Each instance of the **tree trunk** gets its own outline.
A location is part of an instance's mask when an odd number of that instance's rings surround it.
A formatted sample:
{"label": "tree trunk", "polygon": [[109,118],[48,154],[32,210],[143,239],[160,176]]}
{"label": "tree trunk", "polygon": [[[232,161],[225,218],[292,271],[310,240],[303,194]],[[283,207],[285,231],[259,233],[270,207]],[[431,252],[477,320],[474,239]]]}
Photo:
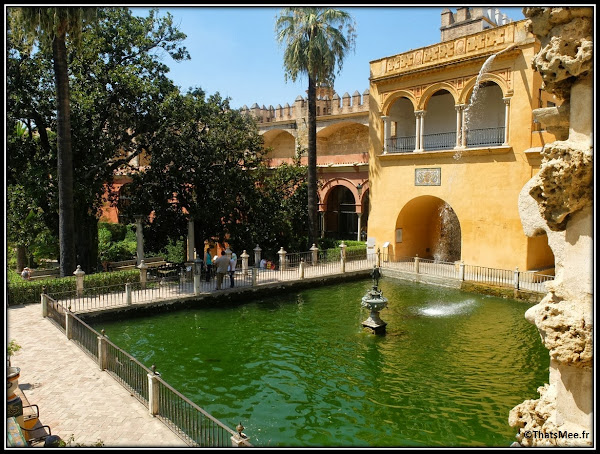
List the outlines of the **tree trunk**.
{"label": "tree trunk", "polygon": [[16,249],[16,270],[18,273],[22,273],[21,272],[25,266],[27,253],[25,246],[17,246]]}
{"label": "tree trunk", "polygon": [[69,88],[67,58],[64,33],[57,35],[53,42],[53,54],[57,100],[57,146],[58,162],[57,166],[59,193],[59,234],[60,256],[60,277],[69,276],[75,271],[74,207],[73,202],[73,172],[71,138]]}
{"label": "tree trunk", "polygon": [[308,176],[307,180],[308,190],[308,201],[309,241],[310,245],[317,244],[318,238],[318,207],[317,184],[317,151],[316,128],[316,86],[314,78],[309,76],[308,82]]}
{"label": "tree trunk", "polygon": [[[75,234],[76,264],[81,266],[82,270],[89,274],[96,272],[99,268],[98,259],[98,221],[95,217],[88,214],[78,214],[76,223],[78,228]],[[85,213],[85,211],[77,209],[78,212]]]}

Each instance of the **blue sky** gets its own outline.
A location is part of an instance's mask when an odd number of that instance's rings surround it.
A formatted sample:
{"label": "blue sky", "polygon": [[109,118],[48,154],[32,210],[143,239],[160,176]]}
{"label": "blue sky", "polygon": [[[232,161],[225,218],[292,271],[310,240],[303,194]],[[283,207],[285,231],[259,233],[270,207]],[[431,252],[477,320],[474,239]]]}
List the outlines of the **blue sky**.
{"label": "blue sky", "polygon": [[[192,59],[178,64],[165,55],[163,62],[171,68],[170,78],[185,91],[191,87],[200,87],[209,94],[218,92],[223,96],[230,97],[232,107],[252,106],[255,102],[262,107],[292,104],[298,95],[306,96],[307,79],[304,75],[294,83],[285,80],[283,66],[283,48],[276,43],[274,27],[275,19],[281,8],[272,6],[166,6],[156,5],[161,15],[168,11],[173,15],[174,23],[187,37],[184,43]],[[369,62],[375,60],[440,42],[441,12],[445,5],[427,6],[355,6],[333,5],[348,12],[355,18],[357,35],[355,51],[348,54],[344,61],[342,71],[336,76],[335,89],[340,96],[347,92],[351,95],[356,91],[362,94],[368,88]],[[499,5],[500,11],[515,21],[524,19],[521,6]],[[131,8],[135,15],[146,16],[148,8]],[[448,7],[455,13],[456,7]]]}

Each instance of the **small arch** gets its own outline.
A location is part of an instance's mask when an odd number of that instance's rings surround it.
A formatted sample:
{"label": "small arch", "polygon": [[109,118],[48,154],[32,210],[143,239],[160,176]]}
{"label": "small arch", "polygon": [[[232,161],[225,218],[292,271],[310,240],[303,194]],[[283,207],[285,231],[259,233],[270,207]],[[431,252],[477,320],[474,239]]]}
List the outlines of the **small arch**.
{"label": "small arch", "polygon": [[[503,97],[510,97],[510,91],[507,85],[505,80],[501,77],[495,74],[491,73],[484,73],[480,80],[480,84],[486,82],[490,83],[494,83],[499,86],[502,92]],[[474,88],[477,80],[477,75],[466,82],[458,98],[458,104],[469,104],[471,95]]]}
{"label": "small arch", "polygon": [[393,93],[384,101],[381,111],[384,116],[390,115],[390,110],[393,104],[400,98],[406,98],[411,103],[413,107],[413,111],[417,110],[416,107],[418,103],[417,100],[412,92],[407,90],[400,90]]}
{"label": "small arch", "polygon": [[422,94],[416,110],[426,110],[428,102],[431,98],[436,92],[444,90],[451,94],[451,95],[455,101],[460,98],[455,88],[450,83],[446,82],[440,82],[429,86]]}

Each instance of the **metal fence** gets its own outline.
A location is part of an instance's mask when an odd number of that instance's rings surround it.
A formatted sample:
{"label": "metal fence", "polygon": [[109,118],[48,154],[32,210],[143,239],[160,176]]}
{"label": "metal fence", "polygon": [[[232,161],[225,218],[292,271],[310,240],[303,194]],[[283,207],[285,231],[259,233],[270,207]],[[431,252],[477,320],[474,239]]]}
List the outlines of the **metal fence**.
{"label": "metal fence", "polygon": [[155,370],[150,369],[110,341],[103,333],[99,333],[49,295],[44,295],[42,301],[44,313],[66,334],[67,338],[73,341],[87,354],[97,361],[100,368],[108,373],[132,395],[191,446],[198,447],[231,447],[235,438],[235,445],[251,447],[249,441],[240,437],[238,433],[221,422],[178,392],[156,374]]}
{"label": "metal fence", "polygon": [[[231,437],[237,433],[224,425],[162,380],[159,380],[158,403],[159,411],[156,416],[188,442],[191,446],[204,447],[231,447]],[[243,441],[242,446],[251,446],[247,441]]]}
{"label": "metal fence", "polygon": [[411,273],[428,275],[465,281],[475,282],[504,287],[510,287],[520,290],[526,290],[541,293],[546,293],[546,283],[553,280],[555,276],[532,271],[507,270],[466,264],[462,262],[450,262],[414,257],[404,257],[394,258],[382,253],[381,268],[388,268]]}

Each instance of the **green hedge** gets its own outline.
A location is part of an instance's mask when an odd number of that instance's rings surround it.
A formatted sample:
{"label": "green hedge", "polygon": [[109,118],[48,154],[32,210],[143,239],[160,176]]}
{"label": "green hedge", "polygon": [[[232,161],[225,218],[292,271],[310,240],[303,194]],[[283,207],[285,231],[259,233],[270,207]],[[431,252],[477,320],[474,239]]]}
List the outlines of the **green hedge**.
{"label": "green hedge", "polygon": [[[76,277],[70,277],[41,279],[29,281],[22,280],[19,276],[20,281],[11,276],[11,271],[8,271],[9,277],[7,287],[7,300],[9,306],[22,304],[39,303],[43,287],[46,286],[46,293],[50,294],[76,291]],[[112,285],[139,282],[139,270],[123,271],[91,274],[84,276],[84,288],[106,287]]]}

